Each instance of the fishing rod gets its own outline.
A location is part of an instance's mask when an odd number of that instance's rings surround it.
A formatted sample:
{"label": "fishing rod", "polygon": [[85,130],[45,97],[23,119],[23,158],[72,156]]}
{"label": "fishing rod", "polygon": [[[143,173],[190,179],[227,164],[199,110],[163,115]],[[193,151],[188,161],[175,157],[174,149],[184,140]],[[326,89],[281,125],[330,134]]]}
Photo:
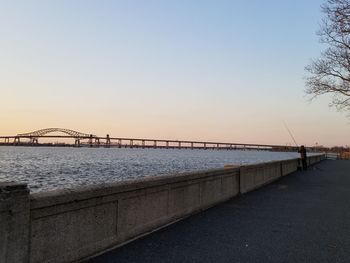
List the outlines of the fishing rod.
{"label": "fishing rod", "polygon": [[285,127],[293,140],[296,146],[299,147],[294,137],[288,127],[286,123],[283,121]]}

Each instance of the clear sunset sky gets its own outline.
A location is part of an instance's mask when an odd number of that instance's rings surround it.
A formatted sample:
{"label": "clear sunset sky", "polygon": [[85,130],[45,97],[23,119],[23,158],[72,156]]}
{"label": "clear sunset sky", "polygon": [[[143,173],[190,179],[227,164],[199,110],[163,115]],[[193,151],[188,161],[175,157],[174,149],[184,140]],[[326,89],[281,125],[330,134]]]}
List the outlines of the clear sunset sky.
{"label": "clear sunset sky", "polygon": [[318,0],[304,0],[198,1],[192,0],[102,1],[10,1],[0,1],[0,135],[11,135],[49,127],[60,127],[103,136],[108,132],[111,136],[205,140],[257,143],[294,144],[282,122],[286,122],[298,143],[312,146],[316,143],[329,146],[349,144],[350,125],[345,113],[339,113],[328,107],[329,98],[325,97],[310,102],[304,91],[305,66],[313,58],[317,57],[322,48],[315,33],[318,29],[322,17],[320,6],[323,2]]}

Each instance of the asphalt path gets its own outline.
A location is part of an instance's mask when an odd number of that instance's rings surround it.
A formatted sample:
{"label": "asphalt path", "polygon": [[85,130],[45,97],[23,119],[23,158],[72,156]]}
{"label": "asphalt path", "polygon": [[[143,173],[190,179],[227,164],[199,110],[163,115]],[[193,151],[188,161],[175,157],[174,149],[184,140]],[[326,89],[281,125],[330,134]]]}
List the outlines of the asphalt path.
{"label": "asphalt path", "polygon": [[296,172],[260,189],[238,197],[139,239],[124,246],[108,252],[89,261],[90,263],[126,262],[256,262],[350,262],[350,161],[328,160],[311,167],[306,171]]}

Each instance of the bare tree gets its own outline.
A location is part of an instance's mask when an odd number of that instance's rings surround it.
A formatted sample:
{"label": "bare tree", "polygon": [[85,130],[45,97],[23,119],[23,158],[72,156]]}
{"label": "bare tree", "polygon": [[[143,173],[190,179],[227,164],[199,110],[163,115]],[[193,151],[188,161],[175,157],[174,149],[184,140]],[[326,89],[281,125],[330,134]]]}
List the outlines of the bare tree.
{"label": "bare tree", "polygon": [[330,94],[332,98],[332,101],[330,105],[335,107],[339,110],[345,110],[350,111],[350,0],[329,0],[322,6],[322,10],[325,15],[318,33],[321,43],[327,44],[327,48],[321,53],[320,58],[314,60],[305,68],[309,73],[306,82],[307,87],[306,92],[314,97],[325,94]]}

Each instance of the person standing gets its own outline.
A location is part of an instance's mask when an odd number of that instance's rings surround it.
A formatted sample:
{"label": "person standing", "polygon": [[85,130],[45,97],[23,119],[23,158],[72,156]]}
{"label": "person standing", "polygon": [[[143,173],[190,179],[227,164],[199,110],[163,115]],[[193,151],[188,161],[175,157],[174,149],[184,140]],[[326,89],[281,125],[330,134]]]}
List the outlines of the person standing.
{"label": "person standing", "polygon": [[307,170],[307,158],[306,149],[303,144],[302,146],[301,144],[301,146],[298,152],[300,153],[300,156],[302,164],[302,168],[303,170]]}

